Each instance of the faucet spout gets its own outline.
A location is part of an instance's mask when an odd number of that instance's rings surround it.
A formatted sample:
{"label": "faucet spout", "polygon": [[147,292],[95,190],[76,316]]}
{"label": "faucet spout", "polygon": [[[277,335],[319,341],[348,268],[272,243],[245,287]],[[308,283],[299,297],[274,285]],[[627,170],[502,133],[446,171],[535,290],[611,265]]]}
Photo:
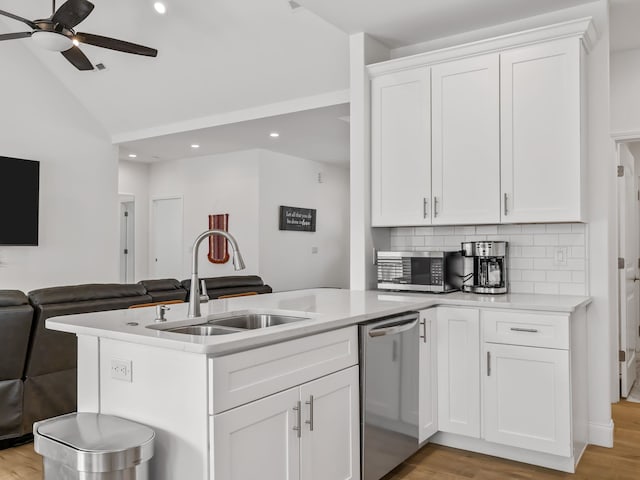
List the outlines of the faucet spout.
{"label": "faucet spout", "polygon": [[199,247],[203,240],[211,236],[219,235],[227,239],[233,251],[233,255],[232,259],[235,271],[241,270],[246,268],[236,240],[231,234],[223,230],[212,229],[204,232],[197,237],[193,244],[192,259],[192,266],[191,285],[189,298],[188,317],[193,318],[201,316],[200,301],[200,290],[198,274],[198,253]]}

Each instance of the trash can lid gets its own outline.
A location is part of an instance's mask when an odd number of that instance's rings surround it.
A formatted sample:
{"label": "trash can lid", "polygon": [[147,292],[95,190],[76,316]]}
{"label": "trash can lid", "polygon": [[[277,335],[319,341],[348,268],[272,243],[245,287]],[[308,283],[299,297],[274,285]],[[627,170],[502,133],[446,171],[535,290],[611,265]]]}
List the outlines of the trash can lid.
{"label": "trash can lid", "polygon": [[88,452],[118,452],[142,446],[152,441],[155,435],[154,431],[148,427],[128,420],[113,416],[94,413],[72,413],[40,422],[35,425],[35,430],[37,434],[66,445],[76,450]]}

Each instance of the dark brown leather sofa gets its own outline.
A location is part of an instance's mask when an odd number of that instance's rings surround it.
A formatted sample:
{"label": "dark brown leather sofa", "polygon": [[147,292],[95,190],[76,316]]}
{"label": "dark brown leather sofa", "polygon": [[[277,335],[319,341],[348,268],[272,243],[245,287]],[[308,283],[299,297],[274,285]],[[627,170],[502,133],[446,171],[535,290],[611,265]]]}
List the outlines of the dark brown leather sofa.
{"label": "dark brown leather sofa", "polygon": [[23,377],[33,316],[33,309],[29,304],[25,294],[15,290],[0,290],[0,415],[0,443],[4,443],[22,436],[23,432]]}
{"label": "dark brown leather sofa", "polygon": [[49,317],[121,309],[125,309],[133,305],[152,302],[143,285],[106,284],[87,284],[82,285],[46,288],[30,292],[28,298],[35,311],[33,324],[26,364],[24,386],[24,411],[22,428],[25,433],[31,431],[34,422],[44,419],[75,411],[77,390],[76,381],[77,344],[75,335],[46,329],[45,322]]}
{"label": "dark brown leather sofa", "polygon": [[152,302],[163,302],[180,300],[181,301],[187,301],[188,297],[188,292],[177,279],[159,279],[157,280],[145,280],[138,282],[140,285],[144,286],[148,294],[152,298]]}
{"label": "dark brown leather sofa", "polygon": [[[265,285],[261,277],[253,275],[248,276],[234,276],[214,277],[199,279],[204,280],[207,288],[207,293],[210,299],[216,299],[222,296],[244,294],[253,292],[260,294],[271,293],[272,289],[269,285]],[[182,286],[190,292],[191,280],[182,280]]]}

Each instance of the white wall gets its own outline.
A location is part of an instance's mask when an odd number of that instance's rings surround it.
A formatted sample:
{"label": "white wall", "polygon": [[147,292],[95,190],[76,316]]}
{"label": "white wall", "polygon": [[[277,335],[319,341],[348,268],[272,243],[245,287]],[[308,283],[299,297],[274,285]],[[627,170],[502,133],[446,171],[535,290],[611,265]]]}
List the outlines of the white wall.
{"label": "white wall", "polygon": [[148,250],[147,246],[149,241],[149,181],[150,169],[149,165],[144,163],[120,160],[118,167],[118,193],[121,195],[130,195],[134,197],[135,205],[135,213],[134,217],[135,225],[135,246],[134,250],[135,266],[135,282],[149,278],[149,271],[148,267],[149,263]]}
{"label": "white wall", "polygon": [[611,131],[615,133],[634,132],[640,137],[640,87],[640,49],[611,53]]}
{"label": "white wall", "polygon": [[[258,151],[244,151],[233,153],[152,164],[150,171],[149,193],[151,201],[155,198],[172,197],[178,196],[183,198],[184,217],[183,224],[183,267],[181,272],[176,272],[175,277],[179,280],[189,278],[191,271],[191,248],[196,237],[208,228],[208,215],[229,213],[229,231],[237,240],[246,264],[246,269],[237,273],[245,275],[258,274],[259,269],[258,208]],[[207,259],[208,245],[206,239],[199,247],[199,277],[231,275],[236,274],[231,263],[220,265],[210,263]],[[153,220],[151,216],[150,223],[149,261],[151,277],[153,277]]]}
{"label": "white wall", "polygon": [[4,42],[2,49],[3,68],[0,78],[0,102],[3,112],[0,116],[0,155],[41,161],[40,190],[39,247],[0,247],[0,289],[20,289],[26,291],[42,287],[89,282],[114,282],[118,281],[117,153],[106,134],[70,93],[18,42]]}
{"label": "white wall", "polygon": [[[208,214],[229,213],[229,231],[236,237],[245,261],[247,269],[236,272],[230,262],[223,265],[211,264],[206,258],[208,250],[206,239],[198,251],[200,277],[259,274],[276,291],[317,287],[348,287],[349,209],[349,173],[347,169],[263,150],[252,150],[225,154],[152,164],[149,168],[149,204],[154,198],[171,197],[182,197],[184,204],[183,267],[174,276],[181,280],[189,277],[191,270],[191,247],[197,235],[208,228]],[[317,209],[317,231],[313,233],[278,231],[279,205],[286,205]],[[150,269],[149,278],[153,278],[153,218],[150,218],[148,255]],[[121,179],[132,173],[126,167],[121,172]],[[322,173],[322,183],[318,183],[318,173]],[[318,247],[318,253],[312,254],[312,247]],[[143,254],[144,245],[138,253]]]}
{"label": "white wall", "polygon": [[[264,150],[260,150],[260,234],[260,273],[275,291],[292,290],[319,287],[330,287],[349,288],[349,173],[347,169]],[[316,232],[279,231],[279,209],[280,205],[317,209]],[[317,253],[312,253],[312,247],[317,247]],[[317,182],[320,172],[322,183]]]}

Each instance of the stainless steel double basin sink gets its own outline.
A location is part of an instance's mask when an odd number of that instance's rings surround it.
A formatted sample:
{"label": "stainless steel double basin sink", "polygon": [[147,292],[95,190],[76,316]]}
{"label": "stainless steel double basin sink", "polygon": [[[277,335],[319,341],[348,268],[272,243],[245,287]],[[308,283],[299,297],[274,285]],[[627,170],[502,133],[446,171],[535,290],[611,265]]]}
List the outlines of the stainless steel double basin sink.
{"label": "stainless steel double basin sink", "polygon": [[210,319],[194,319],[197,323],[170,328],[164,328],[156,326],[152,327],[167,332],[200,336],[207,336],[222,335],[288,324],[308,319],[308,317],[301,317],[277,314],[263,313],[244,312]]}

